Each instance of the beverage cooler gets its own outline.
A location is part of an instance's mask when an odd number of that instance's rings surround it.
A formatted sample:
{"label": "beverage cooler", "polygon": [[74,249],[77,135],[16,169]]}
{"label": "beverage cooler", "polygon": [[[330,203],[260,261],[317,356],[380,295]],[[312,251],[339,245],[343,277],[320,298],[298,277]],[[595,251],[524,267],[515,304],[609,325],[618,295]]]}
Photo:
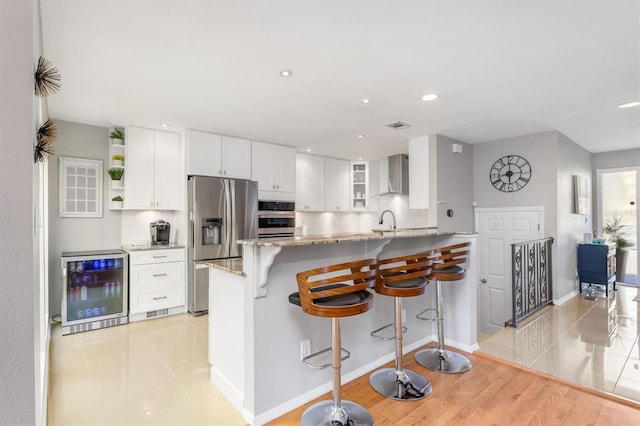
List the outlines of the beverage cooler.
{"label": "beverage cooler", "polygon": [[128,323],[128,267],[127,254],[120,249],[110,250],[62,253],[61,263],[63,280],[62,315],[62,334],[64,335],[119,325]]}

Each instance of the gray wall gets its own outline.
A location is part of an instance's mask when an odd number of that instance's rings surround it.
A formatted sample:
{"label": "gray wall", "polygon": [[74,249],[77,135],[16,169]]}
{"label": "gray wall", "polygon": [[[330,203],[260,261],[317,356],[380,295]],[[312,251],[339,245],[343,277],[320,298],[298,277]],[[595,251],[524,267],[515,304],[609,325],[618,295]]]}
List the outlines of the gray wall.
{"label": "gray wall", "polygon": [[577,263],[576,256],[576,247],[583,239],[583,234],[591,232],[593,215],[579,215],[574,213],[574,204],[573,175],[590,178],[591,174],[591,154],[562,134],[558,132],[557,185],[557,232],[554,244],[554,250],[557,259],[553,265],[554,271],[553,296],[559,298],[577,289],[576,268]]}
{"label": "gray wall", "polygon": [[597,206],[600,201],[597,198],[596,184],[597,185],[596,169],[604,169],[628,167],[636,167],[640,166],[640,148],[635,149],[623,150],[592,154],[592,176],[591,180],[592,184],[592,210],[594,215],[594,219],[593,223],[597,225]]}
{"label": "gray wall", "polygon": [[[109,164],[109,128],[56,120],[58,127],[58,139],[56,143],[56,156],[49,161],[49,262],[50,266],[49,277],[49,310],[52,316],[61,312],[62,282],[60,267],[60,257],[62,252],[120,248],[121,244],[121,211],[115,211],[109,210],[109,179],[107,171]],[[59,156],[103,160],[103,218],[59,218]]]}
{"label": "gray wall", "polygon": [[5,321],[0,330],[0,423],[8,425],[33,425],[36,421],[36,392],[35,347],[36,337],[34,320],[37,316],[34,289],[37,272],[34,268],[34,258],[38,246],[34,245],[33,208],[33,183],[38,181],[37,169],[33,163],[33,146],[36,124],[36,116],[33,75],[39,46],[34,20],[34,2],[21,0],[3,0],[0,15],[0,123],[4,159],[0,172],[0,197],[2,204],[0,255],[0,311]]}
{"label": "gray wall", "polygon": [[[437,205],[437,218],[438,230],[444,232],[451,231],[472,232],[474,228],[474,214],[472,205],[473,199],[474,157],[474,146],[442,135],[435,135],[436,145],[436,163],[437,201],[442,202]],[[462,153],[453,153],[452,145],[455,143],[462,144]],[[446,213],[448,209],[453,209],[454,217],[448,217]]]}
{"label": "gray wall", "polygon": [[[565,136],[555,131],[498,140],[474,145],[474,195],[479,207],[511,207],[544,206],[544,237],[554,237],[553,254],[553,298],[557,300],[577,289],[575,254],[577,243],[582,240],[582,235],[591,229],[590,222],[585,223],[585,216],[572,213],[573,205],[573,173],[590,177],[591,165],[590,154]],[[532,176],[530,182],[522,189],[513,193],[504,193],[495,189],[489,181],[489,171],[492,164],[499,158],[508,154],[520,155],[528,160],[532,168]]]}
{"label": "gray wall", "polygon": [[[557,207],[556,186],[557,182],[558,132],[553,131],[487,142],[474,145],[474,195],[479,207],[487,208],[492,207],[519,207],[544,206],[544,226],[545,236],[556,236],[556,215]],[[529,161],[532,169],[532,176],[530,182],[523,188],[518,191],[510,193],[505,193],[494,188],[489,179],[489,172],[494,162],[503,156],[511,154],[521,156]]]}
{"label": "gray wall", "polygon": [[624,167],[629,167],[640,166],[640,148],[632,149],[599,153],[592,154],[592,167],[594,171],[594,180],[595,178],[595,170],[600,169]]}

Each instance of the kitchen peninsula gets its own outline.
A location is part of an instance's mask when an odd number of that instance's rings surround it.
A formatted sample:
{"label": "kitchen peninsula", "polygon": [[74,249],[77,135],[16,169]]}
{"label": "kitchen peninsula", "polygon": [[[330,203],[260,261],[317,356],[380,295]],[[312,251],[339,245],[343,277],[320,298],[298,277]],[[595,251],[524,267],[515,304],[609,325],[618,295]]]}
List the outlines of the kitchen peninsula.
{"label": "kitchen peninsula", "polygon": [[[298,272],[332,264],[367,258],[384,258],[398,256],[467,241],[471,243],[466,279],[457,282],[447,283],[444,288],[444,301],[447,319],[445,331],[447,345],[469,352],[477,350],[477,235],[467,233],[439,233],[432,229],[406,229],[394,231],[307,236],[240,241],[243,245],[242,270],[237,263],[210,262],[209,321],[209,361],[211,365],[211,380],[232,402],[251,424],[262,424],[331,390],[331,369],[315,371],[301,362],[301,341],[311,340],[311,353],[330,347],[331,321],[304,314],[300,308],[288,302],[288,295],[297,291],[296,276]],[[351,357],[342,364],[343,384],[365,374],[394,359],[394,343],[370,337],[370,332],[390,322],[393,317],[393,298],[374,295],[374,308],[363,314],[342,319],[341,326],[343,347],[351,352]],[[409,352],[436,340],[435,323],[416,320],[415,315],[427,307],[435,307],[435,286],[430,284],[425,295],[403,299],[403,307],[406,311],[405,351]]]}

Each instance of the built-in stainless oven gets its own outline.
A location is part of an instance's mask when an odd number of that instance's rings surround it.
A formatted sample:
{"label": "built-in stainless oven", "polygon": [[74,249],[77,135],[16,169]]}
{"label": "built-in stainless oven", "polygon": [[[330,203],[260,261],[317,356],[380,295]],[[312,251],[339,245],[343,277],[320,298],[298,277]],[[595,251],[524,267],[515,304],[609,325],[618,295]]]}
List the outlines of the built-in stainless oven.
{"label": "built-in stainless oven", "polygon": [[260,200],[258,200],[258,238],[293,237],[295,230],[295,202]]}

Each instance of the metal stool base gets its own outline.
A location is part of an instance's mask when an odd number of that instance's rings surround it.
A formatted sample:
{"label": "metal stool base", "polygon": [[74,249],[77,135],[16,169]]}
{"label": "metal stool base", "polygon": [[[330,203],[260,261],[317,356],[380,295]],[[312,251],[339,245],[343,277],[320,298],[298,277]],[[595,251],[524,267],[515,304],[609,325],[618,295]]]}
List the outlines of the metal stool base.
{"label": "metal stool base", "polygon": [[350,401],[341,401],[341,406],[335,406],[332,400],[318,402],[306,409],[301,418],[300,422],[301,426],[374,426],[374,421],[372,415],[363,407]]}
{"label": "metal stool base", "polygon": [[446,350],[441,350],[437,348],[431,348],[419,351],[415,355],[415,360],[422,366],[431,370],[443,373],[460,373],[468,371],[471,367],[471,364],[468,358],[460,354]]}
{"label": "metal stool base", "polygon": [[374,390],[386,397],[397,400],[417,400],[422,399],[430,395],[432,391],[432,385],[426,378],[410,370],[404,370],[400,372],[393,368],[386,368],[375,371],[370,377],[369,381]]}

